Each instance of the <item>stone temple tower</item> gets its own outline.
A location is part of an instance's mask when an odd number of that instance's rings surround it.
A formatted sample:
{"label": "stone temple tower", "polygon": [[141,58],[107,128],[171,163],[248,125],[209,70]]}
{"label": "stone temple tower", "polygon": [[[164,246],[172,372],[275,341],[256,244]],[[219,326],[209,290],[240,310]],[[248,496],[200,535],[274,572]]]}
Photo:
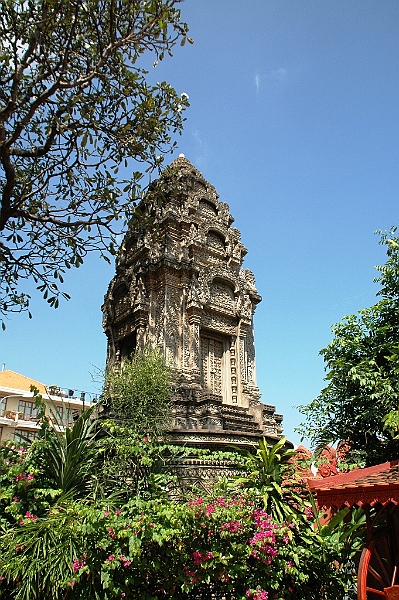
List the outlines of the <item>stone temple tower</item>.
{"label": "stone temple tower", "polygon": [[103,307],[104,329],[108,339],[107,365],[122,361],[134,351],[147,345],[159,348],[176,374],[177,384],[174,401],[172,437],[176,442],[207,445],[244,444],[264,434],[271,442],[281,437],[282,416],[275,413],[275,408],[260,402],[260,393],[256,383],[253,315],[257,304],[261,301],[252,272],[241,267],[247,251],[241,241],[239,231],[232,227],[233,219],[226,203],[219,201],[217,191],[182,154],[163,173],[151,186],[147,197],[153,200],[142,207],[143,215],[139,226],[131,228],[126,235],[117,257],[116,274],[109,286]]}

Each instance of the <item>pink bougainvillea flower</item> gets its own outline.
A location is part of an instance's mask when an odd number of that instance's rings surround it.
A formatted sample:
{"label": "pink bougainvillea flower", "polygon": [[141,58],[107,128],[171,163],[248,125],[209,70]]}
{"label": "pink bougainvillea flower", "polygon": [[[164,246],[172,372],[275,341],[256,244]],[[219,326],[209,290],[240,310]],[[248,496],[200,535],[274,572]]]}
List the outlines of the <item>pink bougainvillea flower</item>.
{"label": "pink bougainvillea flower", "polygon": [[26,519],[30,519],[31,521],[36,522],[38,520],[36,516],[34,515],[29,511],[27,511],[25,515],[25,516]]}
{"label": "pink bougainvillea flower", "polygon": [[213,552],[206,552],[202,553],[197,551],[194,551],[192,555],[193,557],[194,564],[197,566],[202,564],[203,563],[208,561],[213,558],[214,554]]}
{"label": "pink bougainvillea flower", "polygon": [[210,516],[211,514],[215,513],[216,510],[212,504],[207,504],[206,511],[206,516]]}
{"label": "pink bougainvillea flower", "polygon": [[195,551],[194,553],[193,551],[193,560],[195,565],[200,565],[202,562],[202,553],[200,552]]}
{"label": "pink bougainvillea flower", "polygon": [[222,524],[221,528],[222,530],[226,530],[232,533],[239,531],[241,531],[243,528],[242,524],[237,521],[231,521],[226,523]]}
{"label": "pink bougainvillea flower", "polygon": [[314,518],[313,510],[312,507],[306,507],[304,511],[304,513],[307,519],[310,520]]}
{"label": "pink bougainvillea flower", "polygon": [[248,598],[252,598],[254,600],[268,600],[269,594],[268,596],[268,592],[259,588],[256,588],[256,590],[247,589],[246,595]]}
{"label": "pink bougainvillea flower", "polygon": [[85,561],[80,561],[79,559],[75,559],[72,564],[72,569],[76,572],[78,571],[86,565]]}
{"label": "pink bougainvillea flower", "polygon": [[190,507],[195,506],[201,506],[203,503],[203,498],[201,497],[199,497],[195,499],[189,501],[189,503],[188,503]]}
{"label": "pink bougainvillea flower", "polygon": [[191,571],[186,565],[183,569],[185,573],[186,578],[187,578],[185,582],[187,584],[192,583],[196,583],[196,582],[201,580],[201,577],[195,571]]}
{"label": "pink bougainvillea flower", "polygon": [[125,556],[126,555],[121,554],[120,557],[120,559],[124,567],[129,567],[132,561],[128,560]]}

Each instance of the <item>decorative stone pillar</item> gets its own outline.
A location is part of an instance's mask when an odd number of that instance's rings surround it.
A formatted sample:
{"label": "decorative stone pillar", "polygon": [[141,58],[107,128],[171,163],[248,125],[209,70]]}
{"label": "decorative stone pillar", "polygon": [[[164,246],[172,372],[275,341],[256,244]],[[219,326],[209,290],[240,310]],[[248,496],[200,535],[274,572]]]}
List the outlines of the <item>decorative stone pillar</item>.
{"label": "decorative stone pillar", "polygon": [[187,309],[187,314],[190,331],[189,345],[190,349],[190,357],[191,361],[190,364],[191,378],[193,383],[200,384],[200,378],[201,374],[200,365],[200,334],[201,316],[198,307],[192,306]]}
{"label": "decorative stone pillar", "polygon": [[230,344],[230,357],[231,379],[231,396],[233,405],[238,403],[238,378],[237,367],[236,344],[236,338],[232,336]]}

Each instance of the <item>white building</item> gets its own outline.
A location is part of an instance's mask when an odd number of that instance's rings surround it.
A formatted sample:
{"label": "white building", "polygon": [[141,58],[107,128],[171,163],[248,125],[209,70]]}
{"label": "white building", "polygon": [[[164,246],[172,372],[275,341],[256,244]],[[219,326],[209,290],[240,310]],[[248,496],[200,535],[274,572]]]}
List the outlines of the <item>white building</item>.
{"label": "white building", "polygon": [[2,370],[0,374],[0,443],[8,440],[27,441],[35,438],[40,428],[37,419],[37,410],[33,393],[31,390],[32,386],[36,388],[42,396],[43,400],[55,404],[58,408],[63,425],[70,425],[94,399],[84,392],[77,393],[73,390],[64,390],[55,385],[47,386],[37,381],[9,370]]}

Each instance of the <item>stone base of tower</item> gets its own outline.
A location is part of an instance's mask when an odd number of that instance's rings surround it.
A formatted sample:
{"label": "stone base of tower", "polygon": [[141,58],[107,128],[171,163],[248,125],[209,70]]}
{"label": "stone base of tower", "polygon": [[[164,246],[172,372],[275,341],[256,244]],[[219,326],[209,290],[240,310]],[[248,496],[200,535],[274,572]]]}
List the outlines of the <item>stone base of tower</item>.
{"label": "stone base of tower", "polygon": [[[282,430],[281,426],[282,416],[275,413],[274,406],[259,404],[262,413],[269,423],[261,429],[255,417],[249,413],[248,409],[223,405],[220,397],[208,397],[196,401],[178,402],[173,409],[175,425],[177,420],[179,427],[169,431],[168,436],[171,443],[189,448],[205,448],[211,451],[231,451],[235,449],[244,449],[256,453],[259,439],[264,437],[270,445],[274,445],[281,437]],[[195,489],[199,493],[211,493],[216,483],[223,478],[232,479],[243,474],[234,462],[226,460],[221,461],[210,458],[199,458],[194,454],[180,458],[168,463],[168,470],[177,477],[177,491],[172,492],[172,496],[177,498],[189,489]],[[286,442],[286,448],[293,448],[292,442]]]}
{"label": "stone base of tower", "polygon": [[206,493],[212,493],[217,482],[224,478],[231,479],[242,475],[242,471],[238,469],[234,463],[229,461],[219,461],[208,459],[200,459],[193,457],[191,458],[184,458],[172,462],[168,464],[168,468],[172,474],[176,476],[178,484],[176,489],[172,491],[171,497],[177,499],[185,493],[189,489],[195,489],[199,494]]}
{"label": "stone base of tower", "polygon": [[229,450],[228,446],[244,447],[249,449],[257,446],[258,441],[261,437],[265,437],[270,444],[276,443],[282,436],[273,436],[245,433],[227,430],[218,432],[210,430],[173,430],[167,433],[171,443],[183,445],[190,447],[204,447],[213,450]]}
{"label": "stone base of tower", "polygon": [[276,414],[273,406],[263,404],[259,401],[254,401],[252,406],[244,407],[223,403],[223,397],[198,390],[183,388],[175,396],[172,409],[172,430],[170,431],[171,441],[178,444],[215,449],[233,445],[243,447],[250,447],[257,444],[258,439],[265,436],[272,445],[282,436],[282,415]]}

